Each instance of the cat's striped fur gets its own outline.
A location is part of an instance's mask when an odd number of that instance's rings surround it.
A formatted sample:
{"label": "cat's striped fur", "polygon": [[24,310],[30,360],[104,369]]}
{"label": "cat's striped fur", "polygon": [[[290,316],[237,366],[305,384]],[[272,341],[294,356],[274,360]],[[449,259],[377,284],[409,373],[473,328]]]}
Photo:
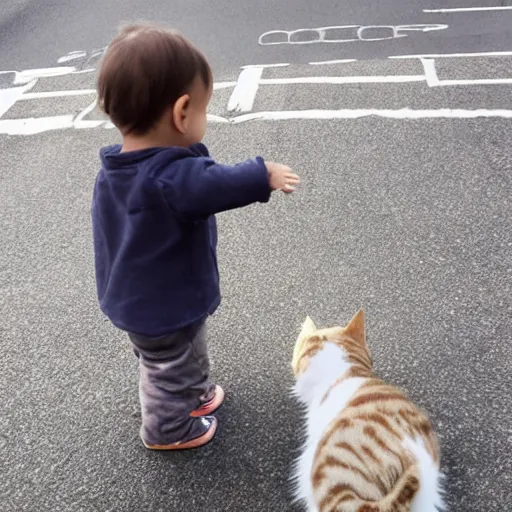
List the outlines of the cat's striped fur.
{"label": "cat's striped fur", "polygon": [[365,341],[364,313],[361,309],[346,327],[318,330],[308,317],[296,343],[292,364],[297,380],[294,390],[296,395],[307,406],[308,418],[307,441],[296,468],[297,498],[305,501],[310,512],[434,512],[445,509],[441,495],[438,442],[428,417],[399,390],[374,376],[372,372],[372,360]]}

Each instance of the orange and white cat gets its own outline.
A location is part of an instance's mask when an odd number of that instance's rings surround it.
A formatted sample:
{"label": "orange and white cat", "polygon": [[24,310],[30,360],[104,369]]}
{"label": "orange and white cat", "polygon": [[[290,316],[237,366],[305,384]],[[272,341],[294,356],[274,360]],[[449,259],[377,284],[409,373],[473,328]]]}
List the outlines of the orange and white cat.
{"label": "orange and white cat", "polygon": [[439,446],[428,417],[399,390],[374,376],[372,372],[372,361],[365,339],[364,311],[360,310],[352,319],[347,326],[318,330],[308,316],[295,346],[292,365],[297,380],[293,392],[307,408],[307,438],[302,454],[297,461],[295,473],[298,500],[304,501],[310,512],[436,512],[445,510],[441,484],[442,476],[439,469]]}

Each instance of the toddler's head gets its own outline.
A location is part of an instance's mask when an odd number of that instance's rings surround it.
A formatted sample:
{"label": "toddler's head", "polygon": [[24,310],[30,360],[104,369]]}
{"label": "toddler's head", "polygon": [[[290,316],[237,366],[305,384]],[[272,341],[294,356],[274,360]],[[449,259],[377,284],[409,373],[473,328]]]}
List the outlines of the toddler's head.
{"label": "toddler's head", "polygon": [[98,81],[99,104],[126,140],[145,140],[147,145],[188,146],[202,140],[206,127],[206,111],[212,92],[213,80],[210,66],[201,52],[177,32],[151,25],[134,25],[124,28],[109,46],[102,61]]}

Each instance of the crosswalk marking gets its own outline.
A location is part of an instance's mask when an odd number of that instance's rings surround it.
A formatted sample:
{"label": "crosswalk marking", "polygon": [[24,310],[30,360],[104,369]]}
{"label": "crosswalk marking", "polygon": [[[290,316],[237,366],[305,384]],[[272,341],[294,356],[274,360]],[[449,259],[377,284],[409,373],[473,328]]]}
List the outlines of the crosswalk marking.
{"label": "crosswalk marking", "polygon": [[[381,61],[368,68],[360,68],[366,64],[352,59],[311,62],[311,71],[322,65],[329,73],[318,76],[291,76],[294,68],[288,63],[253,65],[243,66],[236,81],[214,82],[214,91],[232,91],[224,107],[214,99],[215,112],[208,114],[209,123],[237,124],[249,121],[280,121],[296,119],[356,119],[370,116],[397,119],[469,119],[478,117],[497,118],[510,118],[512,110],[499,108],[486,110],[485,105],[471,105],[482,108],[453,108],[460,105],[445,105],[449,108],[399,108],[395,109],[379,108],[378,103],[370,108],[338,109],[326,108],[322,109],[310,108],[303,100],[299,101],[300,107],[274,111],[263,108],[265,98],[276,98],[274,86],[292,87],[297,86],[314,87],[318,85],[347,86],[359,85],[364,86],[376,85],[384,87],[388,84],[403,85],[425,84],[430,89],[452,87],[512,85],[512,77],[506,76],[491,78],[440,78],[436,69],[436,60],[440,58],[449,63],[448,57],[512,57],[512,52],[482,52],[484,53],[408,56],[400,56],[395,58],[415,60],[421,65],[410,74],[390,73],[363,75],[367,71],[375,67],[382,71],[383,63],[392,61]],[[0,134],[19,135],[29,135],[53,130],[72,129],[113,128],[112,124],[97,112],[96,90],[91,88],[54,90],[48,90],[48,80],[58,83],[68,75],[92,73],[92,69],[79,69],[72,66],[57,66],[53,68],[0,72],[0,105]],[[27,101],[41,101],[75,97],[79,103],[78,114],[50,115],[44,117],[28,117],[5,119],[14,105],[29,105],[24,108],[29,112],[31,108]],[[359,68],[359,73],[354,76],[349,75],[351,63]],[[73,63],[74,54],[61,63]],[[20,117],[24,115],[24,110],[18,107],[16,114]],[[507,74],[508,67],[502,66],[502,72]],[[52,103],[48,103],[48,110],[51,114]],[[271,96],[265,96],[267,90],[271,91]],[[341,95],[334,93],[333,100]],[[77,51],[76,58],[82,57]],[[302,96],[308,101],[310,96]]]}

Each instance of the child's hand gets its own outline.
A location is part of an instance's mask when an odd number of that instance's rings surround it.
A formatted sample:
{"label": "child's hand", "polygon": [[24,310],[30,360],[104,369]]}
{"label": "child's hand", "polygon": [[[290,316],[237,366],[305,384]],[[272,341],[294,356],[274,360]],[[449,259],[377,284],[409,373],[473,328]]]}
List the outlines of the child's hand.
{"label": "child's hand", "polygon": [[294,174],[288,166],[272,162],[264,162],[267,168],[269,179],[269,183],[272,190],[282,190],[283,192],[290,193],[295,190],[295,185],[300,184],[300,179],[298,175]]}

